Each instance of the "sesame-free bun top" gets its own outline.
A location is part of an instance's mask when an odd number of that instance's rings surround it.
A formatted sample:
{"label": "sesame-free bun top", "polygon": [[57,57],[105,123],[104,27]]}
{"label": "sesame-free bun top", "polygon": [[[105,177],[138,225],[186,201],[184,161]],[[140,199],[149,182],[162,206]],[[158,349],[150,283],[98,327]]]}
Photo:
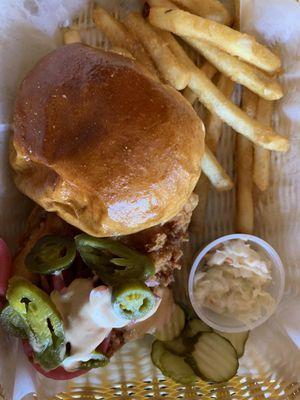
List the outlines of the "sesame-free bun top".
{"label": "sesame-free bun top", "polygon": [[140,65],[132,59],[79,44],[72,44],[61,47],[40,60],[24,80],[17,95],[14,117],[14,131],[11,147],[10,158],[18,188],[45,209],[54,212],[71,224],[92,235],[99,237],[130,234],[167,221],[178,213],[193,191],[200,174],[200,166],[204,148],[204,132],[202,123],[188,102],[172,88],[157,81]]}

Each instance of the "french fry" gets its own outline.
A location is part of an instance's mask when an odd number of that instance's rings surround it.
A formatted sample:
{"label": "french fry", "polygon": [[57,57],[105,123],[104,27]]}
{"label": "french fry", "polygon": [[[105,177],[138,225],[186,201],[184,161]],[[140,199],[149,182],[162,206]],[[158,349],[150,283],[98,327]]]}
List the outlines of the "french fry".
{"label": "french fry", "polygon": [[[191,71],[195,67],[194,63],[174,36],[174,35],[169,32],[161,30],[159,30],[160,34],[163,39],[168,45],[168,46],[173,53],[178,59],[182,60]],[[204,63],[200,68],[205,74],[211,80],[217,71],[215,67],[210,63],[208,62],[204,62]]]}
{"label": "french fry", "polygon": [[[218,191],[230,190],[234,184],[230,178],[226,173],[210,150],[210,149],[206,147],[204,156],[202,162],[202,169],[204,173],[208,178],[212,184]],[[177,58],[182,60],[186,67],[190,69],[191,73],[195,67],[193,62],[191,60],[187,55],[184,50],[174,37],[173,35],[168,32],[164,31],[159,31],[160,35],[173,53]],[[204,67],[208,69],[208,66]]]}
{"label": "french fry", "polygon": [[65,30],[63,36],[64,44],[80,43],[81,41],[81,39],[79,31],[74,29],[69,28]]}
{"label": "french fry", "polygon": [[145,50],[142,45],[139,41],[132,33],[128,31],[122,23],[117,20],[112,16],[105,10],[102,8],[98,7],[93,10],[93,19],[98,29],[102,31],[109,40],[113,46],[123,48],[133,55],[134,58],[142,64],[155,76],[157,76],[157,71],[150,57]]}
{"label": "french fry", "polygon": [[[253,180],[254,182],[259,189],[259,190],[264,191],[268,188],[269,184],[270,174],[270,151],[264,149],[256,146],[254,148],[254,157]],[[273,103],[269,101],[263,99],[259,99],[258,104],[256,117],[258,121],[267,125],[271,125],[272,116],[273,108]]]}
{"label": "french fry", "polygon": [[[174,36],[170,32],[164,31],[160,29],[157,29],[157,30],[162,38],[167,44],[172,53],[180,60],[184,63],[185,63],[187,68],[190,69],[191,67],[190,59],[187,55],[182,47],[178,42]],[[197,95],[187,86],[183,91],[183,96],[189,101],[191,105],[193,105],[197,99]],[[164,0],[159,0],[162,1],[166,1]],[[211,67],[212,69],[215,67]]]}
{"label": "french fry", "polygon": [[273,129],[262,124],[258,121],[251,118],[243,111],[224,96],[224,94],[209,80],[201,70],[195,68],[190,80],[189,87],[197,94],[200,101],[209,111],[218,115],[221,120],[225,122],[236,131],[255,143],[260,145],[266,149],[286,152],[289,148],[289,140],[277,134]]}
{"label": "french fry", "polygon": [[159,29],[156,30],[161,37],[175,56],[183,62],[189,69],[192,62],[183,48],[173,35],[170,32]]}
{"label": "french fry", "polygon": [[271,52],[268,48],[257,42],[254,37],[244,33],[241,33],[231,28],[213,21],[197,16],[185,11],[176,9],[155,7],[150,9],[148,18],[150,23],[157,27],[174,33],[180,36],[196,39],[205,40],[228,53],[237,56],[243,60],[260,68],[268,72],[275,72],[279,70],[281,66],[281,62],[279,57]]}
{"label": "french fry", "polygon": [[165,42],[148,22],[144,20],[140,14],[136,13],[129,13],[124,21],[126,27],[136,35],[144,46],[152,58],[157,68],[165,80],[179,91],[185,88],[189,82],[190,78],[190,73],[184,62],[178,59],[170,50]]}
{"label": "french fry", "polygon": [[168,0],[147,0],[148,5],[151,7],[162,7],[174,9],[183,9],[200,16],[208,19],[215,20],[215,21],[226,25],[231,25],[232,19],[229,13],[222,3],[217,0],[206,0],[202,1],[194,0],[176,0],[172,1]]}
{"label": "french fry", "polygon": [[[194,67],[194,64],[188,56],[182,47],[178,42],[174,36],[170,32],[159,30],[159,34],[168,45],[169,48],[176,57],[184,62],[191,71]],[[215,67],[210,64],[209,62],[205,62],[200,68],[206,75],[210,80],[215,75],[216,71]],[[197,95],[187,86],[182,93],[185,98],[193,105],[197,99]],[[159,0],[164,1],[166,0]]]}
{"label": "french fry", "polygon": [[232,18],[226,8],[220,1],[216,0],[174,0],[174,2],[183,8],[192,13],[200,16],[229,26],[232,22]]}
{"label": "french fry", "polygon": [[[216,70],[214,66],[213,66],[208,62],[204,62],[204,63],[200,68],[210,80],[213,78],[217,71]],[[194,105],[198,97],[196,93],[194,92],[187,86],[183,91],[182,93],[185,98],[189,101],[191,105]]]}
{"label": "french fry", "polygon": [[234,0],[234,9],[235,21],[234,23],[235,29],[240,30],[240,0]]}
{"label": "french fry", "polygon": [[217,71],[213,65],[212,65],[208,62],[204,62],[204,63],[200,68],[203,73],[207,76],[207,78],[211,80],[213,78]]}
{"label": "french fry", "polygon": [[197,68],[195,64],[175,38],[170,32],[165,32],[165,31],[160,29],[155,31],[158,32],[162,39],[162,44],[167,45],[170,50],[176,57],[177,58],[181,57],[181,61],[184,66],[189,70],[190,74],[193,73],[194,69]]}
{"label": "french fry", "polygon": [[243,87],[242,96],[242,108],[244,112],[252,118],[255,118],[257,111],[258,102],[258,98],[255,94],[248,90],[244,88]]}
{"label": "french fry", "polygon": [[246,87],[256,93],[260,96],[268,100],[275,100],[279,99],[283,96],[283,92],[281,86],[276,80],[257,68],[240,60],[239,58],[233,56],[202,40],[198,40],[187,38],[185,38],[186,42],[201,53],[202,55],[222,73],[230,78],[234,81]]}
{"label": "french fry", "polygon": [[[146,4],[147,3],[150,7],[160,7],[167,8],[178,9],[178,6],[177,8],[176,4],[169,0],[147,0]],[[146,16],[148,16],[147,14]]]}
{"label": "french fry", "polygon": [[210,182],[206,176],[202,173],[198,182],[193,192],[198,195],[198,204],[193,212],[191,222],[189,229],[193,235],[193,239],[197,242],[194,244],[198,247],[202,245],[203,235],[205,224],[205,215],[208,197],[211,186]]}
{"label": "french fry", "polygon": [[119,47],[115,47],[115,46],[113,47],[109,50],[118,54],[129,58],[134,59],[133,55],[127,50],[123,48]]}
{"label": "french fry", "polygon": [[[253,195],[252,191],[253,187],[253,182],[252,178],[253,170],[253,147],[250,141],[241,135],[237,135],[236,142],[236,211],[235,224],[237,232],[250,234],[253,233],[254,219],[254,214]],[[244,87],[242,97],[242,108],[251,118],[255,117],[258,97],[254,94]]]}
{"label": "french fry", "polygon": [[[160,35],[167,44],[170,49],[172,52],[176,57],[181,59],[181,60],[191,72],[191,74],[195,67],[194,63],[191,59],[187,54],[175,37],[169,32],[161,30],[158,31]],[[200,68],[203,73],[211,80],[217,71],[215,67],[210,63],[208,62],[204,62],[204,63]]]}
{"label": "french fry", "polygon": [[[232,180],[226,173],[208,147],[206,147],[204,155],[202,162],[202,169],[204,173],[208,178],[211,182],[213,186],[217,188],[218,191],[229,190],[232,188],[233,184]],[[174,37],[170,32],[160,31],[160,34],[171,50],[176,57],[182,60],[186,67],[193,71],[195,67],[193,62],[187,55],[184,50]]]}
{"label": "french fry", "polygon": [[208,79],[204,72],[197,68],[193,62],[184,51],[182,54],[182,61],[190,70],[191,78],[190,76],[189,88],[196,93],[200,101],[210,112],[214,113],[224,122],[225,122],[236,131],[255,143],[260,145],[266,149],[286,152],[289,148],[289,141],[285,138],[279,135],[270,127],[264,125],[250,117],[238,107],[225,97],[223,93]]}
{"label": "french fry", "polygon": [[203,172],[207,177],[213,186],[219,191],[224,191],[232,189],[233,183],[231,179],[222,167],[210,149],[206,145],[204,155],[202,159],[201,167]]}
{"label": "french fry", "polygon": [[188,86],[183,90],[182,94],[189,103],[193,106],[195,106],[194,105],[198,98],[198,97]]}
{"label": "french fry", "polygon": [[[223,121],[214,113],[208,113],[205,126],[206,128],[206,134],[205,139],[207,144],[214,154],[216,152],[218,143],[222,132],[223,126]],[[227,99],[231,99],[233,93],[234,87],[234,82],[226,76],[221,74],[216,84],[217,87],[223,94]]]}

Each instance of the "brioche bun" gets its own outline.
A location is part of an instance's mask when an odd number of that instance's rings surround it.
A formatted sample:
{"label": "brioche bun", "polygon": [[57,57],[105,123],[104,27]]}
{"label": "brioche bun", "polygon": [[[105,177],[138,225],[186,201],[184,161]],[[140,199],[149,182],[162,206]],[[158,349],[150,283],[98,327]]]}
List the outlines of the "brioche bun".
{"label": "brioche bun", "polygon": [[191,194],[200,175],[200,166],[204,148],[204,129],[202,123],[189,103],[177,91],[153,78],[135,61],[112,52],[107,52],[79,44],[70,44],[62,47],[49,54],[38,63],[23,81],[16,99],[14,118],[14,129],[10,157],[16,183],[19,189],[45,209],[56,213],[67,222],[92,235],[100,237],[130,234],[167,221],[179,212]]}

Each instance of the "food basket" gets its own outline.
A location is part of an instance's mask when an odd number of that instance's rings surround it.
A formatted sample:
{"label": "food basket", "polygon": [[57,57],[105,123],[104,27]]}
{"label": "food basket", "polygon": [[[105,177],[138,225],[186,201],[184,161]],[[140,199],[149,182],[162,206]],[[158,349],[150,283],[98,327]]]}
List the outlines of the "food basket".
{"label": "food basket", "polygon": [[[145,399],[211,399],[230,400],[295,399],[300,398],[300,350],[290,338],[286,326],[281,322],[284,315],[295,312],[300,301],[300,271],[299,267],[300,251],[290,246],[290,240],[294,238],[293,246],[300,237],[300,211],[300,162],[296,160],[300,153],[300,140],[294,139],[299,118],[295,129],[290,128],[289,113],[283,111],[279,104],[275,123],[279,131],[284,131],[292,137],[292,149],[289,155],[272,155],[272,183],[269,191],[256,198],[256,225],[255,234],[262,236],[278,249],[286,266],[287,284],[285,298],[288,299],[268,322],[251,334],[246,353],[242,360],[239,375],[226,384],[212,384],[199,380],[195,387],[184,387],[164,377],[152,364],[149,356],[151,343],[151,337],[128,344],[114,356],[114,359],[106,369],[92,371],[87,375],[65,383],[58,383],[31,373],[24,372],[24,366],[30,368],[18,352],[18,344],[15,342],[6,344],[13,350],[9,353],[1,351],[0,387],[1,399],[12,400],[12,383],[8,384],[14,371],[14,365],[18,359],[15,389],[28,393],[16,400],[36,398],[41,400],[52,399]],[[176,298],[187,299],[187,284],[189,269],[196,250],[206,243],[222,235],[234,232],[234,191],[222,195],[210,191],[205,217],[196,211],[190,232],[191,238],[190,243],[186,245],[180,282],[185,282],[186,286],[175,282],[174,291]],[[98,47],[108,47],[107,42],[92,22],[91,13],[95,3],[99,3],[117,16],[128,9],[136,9],[142,3],[135,0],[100,0],[93,2],[75,0],[72,15],[64,16],[64,25],[78,29],[83,42]],[[4,160],[1,179],[6,179],[1,195],[7,203],[17,205],[12,212],[5,215],[3,211],[4,202],[1,203],[1,227],[4,231],[4,235],[13,245],[22,230],[25,218],[31,206],[27,200],[15,193],[9,176],[7,161],[1,153]],[[234,161],[233,154],[235,134],[225,126],[219,150],[219,158],[230,173],[234,177]],[[259,35],[251,21],[251,3],[258,16],[261,0],[243,0],[241,6],[241,28]],[[43,9],[42,0],[24,0],[24,5],[30,10],[33,22],[39,11],[39,5]],[[2,120],[1,132],[8,132],[10,128],[9,120]],[[295,83],[287,80],[283,82],[286,90],[290,90]],[[6,150],[7,136],[3,135],[1,147]],[[269,0],[277,8],[283,0]],[[18,219],[18,225],[7,227],[9,222]],[[61,43],[61,38],[55,34],[55,45]],[[7,339],[1,335],[1,341],[5,348]],[[60,2],[54,1],[59,14]],[[261,32],[261,40],[269,40]],[[15,0],[16,6],[20,7],[21,1]],[[298,79],[298,97],[300,96],[299,77]],[[44,10],[51,9],[51,1]],[[8,367],[3,369],[3,363],[7,363]],[[300,46],[300,31],[297,45]],[[22,391],[22,385],[29,387]],[[52,49],[52,44],[44,53]],[[300,65],[298,61],[298,75],[300,70]],[[270,45],[276,44],[272,39]],[[286,55],[283,50],[282,57]]]}

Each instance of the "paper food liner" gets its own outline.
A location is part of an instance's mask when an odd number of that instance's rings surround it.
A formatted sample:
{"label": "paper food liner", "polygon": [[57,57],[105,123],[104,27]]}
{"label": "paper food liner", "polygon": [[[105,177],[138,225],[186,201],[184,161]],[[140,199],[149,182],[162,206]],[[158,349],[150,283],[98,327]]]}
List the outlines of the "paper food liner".
{"label": "paper food liner", "polygon": [[[274,122],[275,129],[291,139],[291,150],[286,154],[272,153],[271,184],[266,193],[255,193],[255,234],[261,236],[277,249],[285,265],[286,279],[286,290],[282,301],[276,312],[265,324],[251,332],[240,366],[239,374],[270,376],[292,382],[300,379],[300,230],[300,110],[300,5],[294,0],[241,0],[241,30],[252,33],[262,41],[279,49],[283,62],[284,72],[280,79],[285,91],[285,97],[276,103]],[[62,24],[68,25],[81,9],[80,17],[74,21],[81,30],[84,41],[92,45],[107,45],[100,33],[92,29],[90,14],[91,8],[87,0],[2,0],[0,12],[0,72],[0,235],[8,242],[12,249],[16,249],[31,203],[16,190],[12,181],[8,161],[7,145],[9,136],[12,106],[17,87],[26,73],[38,59],[61,44],[62,40],[59,28]],[[38,393],[40,399],[44,399],[66,389],[67,383],[46,379],[33,371],[16,340],[7,337],[0,331],[0,382],[6,398],[19,400],[31,393]],[[92,371],[88,374],[75,380],[75,384],[87,386],[102,386],[154,378],[160,376],[150,361],[149,352],[151,340],[147,338],[128,344],[114,356],[108,367]],[[194,221],[194,232],[198,232],[196,237],[192,234],[191,243],[198,246],[222,235],[234,232],[235,193],[217,193],[211,189],[204,221]],[[225,126],[219,149],[219,160],[234,178],[234,133]],[[138,1],[98,1],[111,11],[117,13],[138,7]],[[180,275],[187,278],[189,262],[197,248],[189,244],[185,257],[185,265]],[[182,293],[183,287],[176,287],[176,291]]]}

